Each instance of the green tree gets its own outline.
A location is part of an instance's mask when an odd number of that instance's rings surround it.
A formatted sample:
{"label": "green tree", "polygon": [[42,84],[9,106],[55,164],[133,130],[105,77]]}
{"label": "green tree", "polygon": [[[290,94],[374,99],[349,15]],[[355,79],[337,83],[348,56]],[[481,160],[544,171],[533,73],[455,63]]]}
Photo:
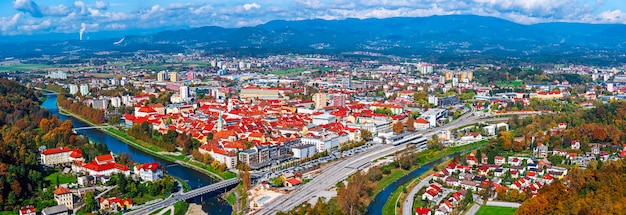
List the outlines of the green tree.
{"label": "green tree", "polygon": [[93,192],[89,191],[88,191],[84,194],[85,210],[85,211],[90,212],[94,211],[96,208],[96,203],[94,197],[95,196]]}
{"label": "green tree", "polygon": [[280,177],[276,177],[270,180],[270,184],[271,184],[275,187],[282,187],[284,182],[282,178]]}

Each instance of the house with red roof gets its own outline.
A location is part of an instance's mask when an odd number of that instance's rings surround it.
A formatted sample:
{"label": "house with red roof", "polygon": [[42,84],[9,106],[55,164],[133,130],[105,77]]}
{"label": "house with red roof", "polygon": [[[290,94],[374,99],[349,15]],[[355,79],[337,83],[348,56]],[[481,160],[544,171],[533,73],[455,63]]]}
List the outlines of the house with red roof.
{"label": "house with red roof", "polygon": [[132,199],[128,198],[124,199],[121,199],[117,197],[113,197],[111,198],[100,198],[100,209],[104,211],[111,209],[114,210],[119,210],[131,208],[133,206],[133,202]]}
{"label": "house with red roof", "polygon": [[116,173],[122,173],[127,176],[131,175],[130,174],[130,169],[126,166],[115,162],[115,159],[112,154],[106,154],[104,155],[96,156],[93,161],[86,163],[81,161],[77,161],[72,164],[72,171],[77,172],[85,172],[93,176],[109,176]]}
{"label": "house with red roof", "polygon": [[134,167],[134,174],[138,175],[142,180],[147,181],[153,181],[160,180],[163,176],[163,172],[159,163],[155,162],[151,163],[147,163],[138,165]]}
{"label": "house with red roof", "polygon": [[415,215],[430,215],[432,214],[430,209],[429,208],[421,207],[417,207],[415,210]]}
{"label": "house with red roof", "polygon": [[285,186],[288,187],[293,187],[299,185],[301,183],[298,179],[294,178],[290,178],[285,181]]}
{"label": "house with red roof", "polygon": [[426,130],[430,128],[430,123],[429,121],[425,119],[420,117],[421,118],[417,118],[414,122],[414,125],[415,129],[420,130]]}
{"label": "house with red roof", "polygon": [[20,215],[36,215],[37,213],[37,211],[35,207],[31,205],[27,205],[29,206],[24,206],[20,207],[19,214]]}
{"label": "house with red roof", "polygon": [[56,147],[58,148],[53,148],[42,151],[40,156],[41,158],[41,163],[44,165],[51,166],[69,164],[75,161],[82,161],[83,159],[81,150],[69,148],[70,147]]}
{"label": "house with red roof", "polygon": [[55,200],[57,201],[58,205],[62,205],[66,206],[67,209],[72,210],[74,209],[75,197],[71,190],[65,187],[59,187],[53,191]]}

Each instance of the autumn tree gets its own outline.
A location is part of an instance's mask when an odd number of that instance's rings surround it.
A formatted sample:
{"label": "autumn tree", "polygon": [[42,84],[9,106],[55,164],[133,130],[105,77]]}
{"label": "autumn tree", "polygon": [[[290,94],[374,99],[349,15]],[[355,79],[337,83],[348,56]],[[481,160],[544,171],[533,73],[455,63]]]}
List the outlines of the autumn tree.
{"label": "autumn tree", "polygon": [[395,134],[399,134],[403,132],[404,130],[404,124],[401,122],[397,122],[392,125],[392,130],[393,130]]}
{"label": "autumn tree", "polygon": [[372,137],[372,132],[367,129],[361,129],[360,131],[360,135],[361,139],[366,140],[370,140]]}
{"label": "autumn tree", "polygon": [[408,117],[408,118],[405,124],[406,124],[406,127],[407,131],[414,131],[415,129],[414,125],[415,119],[411,118],[413,117]]}

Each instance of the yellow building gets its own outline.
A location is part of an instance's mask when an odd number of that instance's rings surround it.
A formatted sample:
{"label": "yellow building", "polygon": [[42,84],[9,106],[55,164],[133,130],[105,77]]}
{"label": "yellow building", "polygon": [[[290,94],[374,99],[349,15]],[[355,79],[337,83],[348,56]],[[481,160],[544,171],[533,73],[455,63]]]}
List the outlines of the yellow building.
{"label": "yellow building", "polygon": [[177,82],[178,80],[178,73],[176,72],[171,72],[170,75],[170,81],[173,82]]}
{"label": "yellow building", "polygon": [[326,107],[327,99],[327,95],[324,93],[317,93],[315,94],[314,94],[313,98],[315,109],[322,109]]}
{"label": "yellow building", "polygon": [[447,81],[452,80],[453,76],[453,73],[451,72],[446,72],[445,75],[445,80]]}

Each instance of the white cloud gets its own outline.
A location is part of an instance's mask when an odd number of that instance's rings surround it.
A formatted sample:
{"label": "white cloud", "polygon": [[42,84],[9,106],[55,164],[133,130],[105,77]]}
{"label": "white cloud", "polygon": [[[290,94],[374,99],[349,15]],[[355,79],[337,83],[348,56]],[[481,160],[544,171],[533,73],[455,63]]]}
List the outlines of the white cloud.
{"label": "white cloud", "polygon": [[94,5],[93,6],[94,9],[103,10],[107,10],[109,7],[109,3],[102,1],[96,1]]}
{"label": "white cloud", "polygon": [[248,11],[249,10],[255,9],[259,9],[262,7],[258,4],[256,3],[252,3],[250,4],[244,4],[243,6],[244,10]]}
{"label": "white cloud", "polygon": [[605,23],[620,23],[625,24],[626,22],[626,13],[625,13],[620,10],[613,10],[609,11],[605,11],[599,14],[596,20],[596,22]]}
{"label": "white cloud", "polygon": [[[497,17],[526,24],[555,21],[571,21],[595,23],[626,23],[625,10],[597,11],[600,5],[605,4],[604,0],[375,0],[262,0],[236,5],[220,3],[214,4],[184,3],[174,3],[167,5],[147,5],[141,8],[128,9],[134,0],[65,0],[66,5],[47,6],[36,4],[44,0],[12,0],[13,7],[20,15],[0,17],[0,29],[2,34],[17,34],[35,32],[78,32],[81,28],[81,23],[91,23],[97,25],[93,29],[88,25],[88,31],[139,28],[173,28],[215,25],[226,27],[253,26],[273,20],[295,20],[319,18],[324,19],[368,18],[409,17],[454,14],[472,14]],[[28,20],[50,20],[50,26],[27,22]],[[28,27],[17,28],[22,25],[28,25]]]}

